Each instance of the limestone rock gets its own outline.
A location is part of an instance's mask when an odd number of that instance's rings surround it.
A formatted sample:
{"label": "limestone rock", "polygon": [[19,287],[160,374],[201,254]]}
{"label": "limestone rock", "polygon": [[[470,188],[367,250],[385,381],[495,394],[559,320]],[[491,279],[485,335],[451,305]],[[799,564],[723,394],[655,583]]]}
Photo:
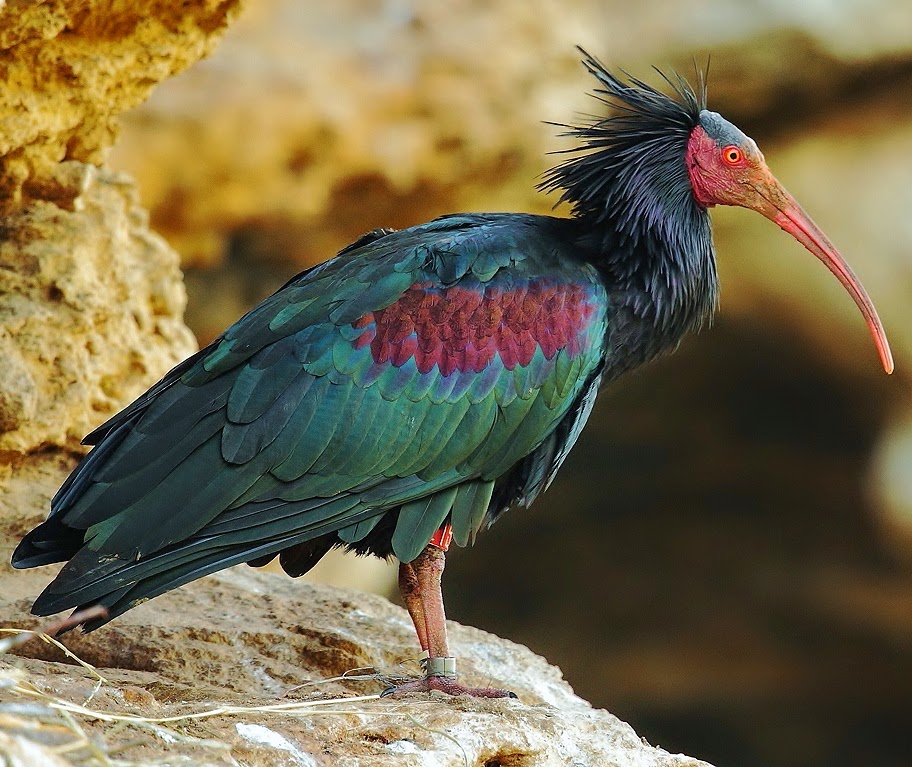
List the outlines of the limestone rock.
{"label": "limestone rock", "polygon": [[181,320],[186,297],[176,254],[161,238],[149,231],[145,212],[138,206],[134,184],[122,175],[74,161],[63,163],[42,180],[44,200],[35,200],[4,218],[0,254],[0,351],[5,362],[0,369],[0,450],[22,454],[49,445],[71,446],[194,349],[195,341]]}
{"label": "limestone rock", "polygon": [[0,349],[4,362],[0,371],[0,454],[11,460],[37,448],[69,446],[144,389],[195,346],[181,320],[186,299],[177,256],[162,239],[151,232],[130,178],[99,167],[115,134],[115,116],[141,101],[155,84],[205,55],[239,7],[239,0],[199,0],[177,4],[157,2],[94,4],[73,0],[52,0],[41,3],[0,3],[0,179]]}
{"label": "limestone rock", "polygon": [[[46,767],[40,749],[72,744],[77,738],[44,699],[20,695],[7,680],[17,678],[49,695],[80,705],[104,712],[163,719],[230,705],[242,710],[206,719],[121,726],[76,715],[76,720],[99,752],[115,751],[118,758],[142,763],[183,758],[197,765],[249,764],[264,767],[307,765],[350,767],[461,767],[466,764],[511,767],[603,767],[699,767],[706,763],[647,745],[627,724],[577,698],[558,670],[526,648],[473,628],[450,623],[451,639],[465,683],[507,686],[519,694],[519,701],[494,701],[415,695],[399,699],[369,698],[386,687],[385,679],[417,674],[417,643],[407,613],[381,597],[307,583],[241,566],[189,584],[139,606],[93,634],[66,634],[64,643],[108,680],[96,690],[97,677],[76,665],[56,648],[35,640],[0,658],[0,754],[19,755],[22,767]],[[0,611],[4,627],[40,628],[42,622],[27,614],[30,603],[54,574],[56,566],[13,572],[7,563],[15,541],[36,519],[71,464],[61,453],[43,452],[29,457],[30,472],[0,475]],[[23,728],[22,707],[28,705],[32,721],[40,714],[49,728]],[[382,678],[340,678],[343,673],[374,666]],[[317,702],[291,715],[257,708]],[[86,751],[72,751],[72,763],[81,764]]]}
{"label": "limestone rock", "polygon": [[[185,757],[197,764],[227,764],[227,753],[244,763],[260,765],[338,765],[344,767],[399,765],[454,767],[474,765],[665,767],[698,767],[704,763],[647,745],[626,723],[576,697],[557,669],[525,648],[476,629],[450,624],[451,638],[467,683],[503,685],[516,691],[520,700],[487,701],[438,695],[412,695],[397,699],[371,697],[387,685],[381,678],[339,678],[354,669],[376,668],[385,679],[417,673],[417,644],[406,612],[380,597],[292,581],[283,576],[238,567],[155,599],[93,634],[68,636],[65,644],[106,678],[88,706],[103,711],[164,718],[226,706],[243,707],[235,714],[173,724],[184,736],[168,744],[147,729],[128,727],[115,733],[110,724],[82,721],[91,736],[111,749],[131,740],[121,758],[141,753],[144,759]],[[15,652],[31,659],[15,661],[30,684],[67,700],[83,702],[97,680],[66,662],[56,648],[34,641]],[[0,610],[18,623],[36,624],[24,616],[30,596],[47,577],[48,568],[11,577],[4,573]],[[255,707],[313,702],[314,706],[289,716]],[[0,709],[21,697],[0,688]]]}
{"label": "limestone rock", "polygon": [[[547,209],[551,204],[534,195],[534,174],[545,167],[541,152],[553,130],[541,130],[540,120],[566,118],[565,102],[583,104],[578,92],[556,77],[553,64],[578,76],[573,48],[575,32],[559,22],[568,15],[559,5],[503,3],[477,14],[468,2],[390,6],[385,11],[359,0],[329,5],[270,0],[241,18],[215,56],[156,92],[143,108],[125,116],[126,127],[111,162],[141,177],[145,200],[153,213],[153,222],[185,256],[185,264],[211,264],[223,259],[239,231],[264,232],[258,240],[273,241],[273,255],[303,265],[322,260],[377,221],[399,227],[484,201],[489,206]],[[552,65],[539,70],[514,52],[536,35],[536,54]],[[538,35],[547,24],[554,34]]]}
{"label": "limestone rock", "polygon": [[99,164],[116,131],[114,119],[121,111],[142,101],[156,83],[178,72],[210,51],[220,32],[237,10],[240,0],[194,0],[190,2],[87,3],[80,0],[54,0],[38,3],[17,0],[0,4],[0,80],[5,85],[0,91],[0,207],[16,206],[30,191],[22,187],[31,179],[41,179],[62,159]]}
{"label": "limestone rock", "polygon": [[[182,758],[199,765],[247,764],[268,767],[292,765],[458,767],[466,764],[509,767],[603,767],[699,767],[705,763],[646,745],[628,725],[576,696],[557,669],[526,648],[473,628],[450,623],[451,639],[466,684],[509,686],[520,700],[491,701],[419,695],[395,699],[371,697],[386,687],[385,679],[418,674],[418,646],[407,613],[381,597],[306,583],[242,566],[199,580],[141,605],[93,634],[66,634],[64,643],[108,680],[96,690],[97,676],[74,664],[55,647],[35,640],[0,658],[0,754],[34,753],[42,747],[71,745],[76,739],[69,725],[41,699],[15,692],[15,679],[71,703],[84,704],[101,712],[163,718],[232,705],[243,710],[211,718],[122,726],[77,715],[78,724],[101,752],[117,750],[117,758],[143,762]],[[29,604],[53,576],[56,566],[14,572],[7,563],[16,541],[37,519],[73,461],[60,452],[44,451],[28,457],[29,472],[0,466],[0,627],[38,628],[44,623],[28,614]],[[310,702],[316,706],[290,715],[256,708]],[[29,716],[56,725],[47,729],[22,727],[23,705],[31,706]],[[344,673],[374,666],[382,678],[340,678]],[[44,767],[52,762],[22,758],[23,767]],[[84,751],[72,751],[74,763],[82,764]]]}

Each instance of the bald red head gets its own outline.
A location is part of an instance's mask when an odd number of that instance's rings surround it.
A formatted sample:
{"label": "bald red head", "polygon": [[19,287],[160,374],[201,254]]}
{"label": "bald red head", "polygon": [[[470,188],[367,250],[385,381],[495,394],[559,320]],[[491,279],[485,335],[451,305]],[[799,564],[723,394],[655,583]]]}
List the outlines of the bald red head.
{"label": "bald red head", "polygon": [[883,326],[872,303],[860,281],[827,237],[772,174],[755,142],[718,114],[704,109],[700,114],[700,123],[692,130],[687,146],[685,159],[694,197],[699,204],[707,208],[717,204],[738,206],[755,210],[774,222],[794,237],[829,268],[851,295],[861,311],[872,335],[885,371],[891,374],[894,368],[892,356]]}

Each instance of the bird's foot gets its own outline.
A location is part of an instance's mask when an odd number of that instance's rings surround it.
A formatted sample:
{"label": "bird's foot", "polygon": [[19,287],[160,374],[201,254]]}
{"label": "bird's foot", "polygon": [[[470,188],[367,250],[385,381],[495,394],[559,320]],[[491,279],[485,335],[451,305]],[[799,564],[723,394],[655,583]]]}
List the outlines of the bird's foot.
{"label": "bird's foot", "polygon": [[391,696],[415,692],[428,692],[437,691],[454,696],[465,695],[482,698],[517,698],[514,692],[497,688],[477,688],[467,687],[456,682],[456,677],[434,675],[407,682],[388,688],[381,693],[381,697]]}
{"label": "bird's foot", "polygon": [[489,698],[517,698],[515,694],[507,690],[496,688],[472,688],[456,683],[456,659],[452,657],[429,657],[425,656],[421,662],[425,674],[424,678],[407,682],[390,687],[381,693],[381,697],[415,692],[427,692],[438,691],[452,696],[467,695],[472,697]]}

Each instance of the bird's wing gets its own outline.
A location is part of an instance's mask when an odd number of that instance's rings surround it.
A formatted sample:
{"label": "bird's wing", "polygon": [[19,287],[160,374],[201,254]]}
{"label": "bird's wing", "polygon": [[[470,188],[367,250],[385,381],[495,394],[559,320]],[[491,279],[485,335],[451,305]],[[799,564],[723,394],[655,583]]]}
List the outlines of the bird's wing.
{"label": "bird's wing", "polygon": [[[125,418],[114,422],[75,479],[57,501],[46,525],[79,531],[82,546],[35,606],[44,613],[123,592],[117,599],[126,606],[209,572],[333,532],[350,543],[366,536],[385,511],[399,509],[391,548],[403,562],[414,558],[450,514],[459,543],[471,539],[482,522],[495,481],[545,440],[577,399],[599,361],[606,320],[602,284],[583,268],[562,266],[533,227],[475,216],[450,218],[372,240],[293,281],[248,314]],[[31,534],[32,550],[41,543],[40,527]]]}
{"label": "bird's wing", "polygon": [[[201,359],[209,356],[225,339],[229,332],[240,332],[240,327],[246,326],[247,315],[225,333],[213,342],[181,362],[173,368],[160,380],[129,405],[87,435],[81,442],[87,445],[96,445],[109,434],[122,425],[133,420],[145,410],[149,404],[165,390],[176,383]],[[366,233],[342,250],[337,257],[341,257],[362,249],[379,239],[396,231],[391,229],[379,228]],[[279,301],[278,294],[315,277],[315,272],[324,268],[327,265],[318,265],[297,274],[278,289],[265,303]],[[60,490],[65,491],[67,487],[66,483]]]}

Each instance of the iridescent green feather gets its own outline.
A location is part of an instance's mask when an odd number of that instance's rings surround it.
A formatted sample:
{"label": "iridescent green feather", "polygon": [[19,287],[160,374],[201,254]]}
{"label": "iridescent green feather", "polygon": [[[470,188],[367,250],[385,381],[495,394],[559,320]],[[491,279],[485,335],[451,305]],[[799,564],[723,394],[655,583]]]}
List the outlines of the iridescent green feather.
{"label": "iridescent green feather", "polygon": [[[442,522],[451,517],[457,544],[468,545],[485,521],[498,483],[555,431],[596,371],[603,352],[607,299],[593,269],[544,241],[539,228],[555,220],[536,217],[454,216],[406,231],[373,238],[297,278],[226,331],[222,337],[98,432],[102,438],[127,422],[134,424],[117,449],[55,509],[49,522],[82,525],[88,545],[63,570],[37,607],[52,612],[105,595],[115,614],[143,598],[238,561],[258,558],[330,532],[350,543],[365,539],[385,513],[399,514],[390,544],[403,562],[416,557]],[[571,356],[566,348],[547,360],[539,347],[528,364],[507,370],[496,355],[482,371],[456,370],[445,376],[436,368],[421,374],[412,358],[399,368],[379,369],[371,345],[353,346],[366,329],[351,323],[394,304],[413,284],[460,285],[475,291],[497,278],[499,290],[524,290],[529,279],[541,275],[575,284],[591,295],[592,311],[580,333],[581,354]],[[534,478],[541,484],[549,467],[535,467]]]}

